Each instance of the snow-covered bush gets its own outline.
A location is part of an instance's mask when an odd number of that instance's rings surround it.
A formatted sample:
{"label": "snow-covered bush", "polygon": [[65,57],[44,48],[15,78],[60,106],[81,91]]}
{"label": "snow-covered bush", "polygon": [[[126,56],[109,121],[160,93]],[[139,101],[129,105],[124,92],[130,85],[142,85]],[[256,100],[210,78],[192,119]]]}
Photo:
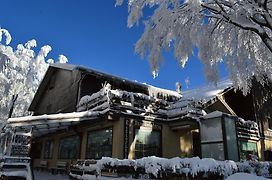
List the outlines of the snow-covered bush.
{"label": "snow-covered bush", "polygon": [[136,177],[140,174],[145,174],[150,177],[154,177],[159,178],[166,176],[175,176],[198,177],[210,177],[212,176],[221,179],[226,178],[231,175],[238,172],[252,173],[261,176],[267,177],[272,175],[272,162],[255,162],[251,161],[239,162],[235,162],[230,160],[222,161],[215,160],[210,158],[206,158],[200,159],[199,157],[187,158],[181,158],[177,157],[170,159],[152,156],[150,157],[145,157],[140,159],[132,160],[124,159],[122,160],[114,158],[104,157],[96,162],[96,164],[77,166],[77,168],[88,172],[93,171],[97,171],[93,174],[100,174],[104,170],[110,170],[111,172],[115,172],[122,171],[122,169],[126,169],[127,176]]}

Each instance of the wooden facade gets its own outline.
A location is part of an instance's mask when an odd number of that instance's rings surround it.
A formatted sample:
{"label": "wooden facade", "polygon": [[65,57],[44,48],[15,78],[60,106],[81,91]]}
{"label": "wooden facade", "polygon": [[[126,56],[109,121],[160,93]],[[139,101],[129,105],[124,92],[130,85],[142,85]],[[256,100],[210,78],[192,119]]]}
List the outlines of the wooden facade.
{"label": "wooden facade", "polygon": [[[121,118],[118,120],[105,120],[102,122],[91,124],[82,124],[76,127],[73,131],[69,131],[56,133],[42,137],[36,139],[32,146],[36,150],[38,146],[42,147],[39,151],[37,156],[33,159],[33,163],[34,167],[41,167],[41,163],[45,161],[47,162],[46,168],[51,169],[55,169],[58,162],[66,162],[69,164],[73,164],[79,159],[96,159],[87,156],[88,150],[88,134],[101,130],[112,129],[112,140],[111,157],[115,158],[124,159],[136,159],[136,152],[135,148],[136,144],[136,139],[135,130],[140,128],[139,125],[144,123],[146,125],[140,127],[154,132],[155,131],[159,133],[160,135],[159,149],[155,149],[160,153],[156,154],[151,154],[160,157],[165,157],[170,158],[179,156],[180,157],[192,157],[197,155],[200,156],[200,154],[193,154],[193,129],[184,129],[172,131],[169,125],[163,124],[155,124],[149,121],[142,121],[130,119]],[[64,138],[71,137],[73,136],[79,136],[80,138],[79,148],[80,150],[77,156],[73,158],[65,159],[60,157],[60,141]],[[52,153],[52,157],[45,157],[46,151],[46,144],[50,140],[53,144]],[[152,123],[152,127],[150,126]]]}
{"label": "wooden facade", "polygon": [[[9,119],[9,124],[14,127],[27,126],[33,128],[33,141],[30,155],[32,159],[34,167],[57,170],[68,169],[70,165],[79,159],[98,159],[105,156],[122,159],[136,159],[146,156],[155,156],[168,158],[177,157],[212,157],[216,159],[231,159],[237,161],[248,158],[248,154],[255,155],[263,159],[266,155],[262,152],[271,150],[272,146],[269,138],[259,141],[267,133],[264,137],[269,137],[270,130],[261,132],[255,121],[260,123],[261,128],[266,127],[261,118],[255,116],[254,96],[243,96],[238,92],[234,92],[232,88],[228,88],[222,93],[217,95],[211,100],[201,104],[192,100],[185,99],[178,93],[127,80],[83,67],[65,64],[53,64],[49,68],[33,100],[29,110],[34,112],[34,116],[30,118],[26,117]],[[213,124],[219,124],[215,127],[218,138],[214,139],[213,135],[209,137],[210,130],[214,129]],[[254,120],[252,121],[244,121],[237,117]],[[90,100],[85,103],[80,102],[85,98]],[[267,113],[271,112],[266,103]],[[230,149],[230,143],[234,146],[234,150]],[[241,106],[237,101],[246,105]],[[272,116],[268,114],[266,118]]]}

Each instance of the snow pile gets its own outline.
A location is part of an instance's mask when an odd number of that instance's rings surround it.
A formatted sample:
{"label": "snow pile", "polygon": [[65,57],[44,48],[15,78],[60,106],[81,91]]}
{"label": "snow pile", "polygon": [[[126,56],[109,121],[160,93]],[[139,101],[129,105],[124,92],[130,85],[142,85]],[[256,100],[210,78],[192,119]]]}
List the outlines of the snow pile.
{"label": "snow pile", "polygon": [[249,129],[254,129],[258,130],[258,124],[256,122],[249,120],[245,120],[241,118],[238,118],[237,124],[241,126],[245,127]]}
{"label": "snow pile", "polygon": [[86,105],[87,107],[88,102],[90,102],[92,98],[90,95],[86,95],[84,96],[80,99],[80,100],[78,104],[78,107],[85,106],[87,109]]}
{"label": "snow pile", "polygon": [[110,158],[103,158],[97,162],[98,172],[106,166],[116,167],[121,166],[132,166],[136,170],[140,168],[145,169],[145,173],[154,175],[155,177],[159,177],[161,173],[167,171],[178,174],[185,174],[186,176],[190,175],[190,176],[194,177],[201,173],[213,173],[222,175],[226,177],[232,174],[237,171],[237,167],[234,161],[217,161],[213,159],[209,158],[200,159],[199,157],[187,158],[183,158],[176,157],[171,159],[161,158],[152,156],[150,157],[145,157],[140,159],[132,160],[121,160]]}
{"label": "snow pile", "polygon": [[251,173],[251,174],[253,173],[259,176],[270,177],[272,176],[272,163],[270,162],[266,162],[250,161],[247,161],[243,162],[238,162],[236,163],[238,168],[238,172],[242,172]]}

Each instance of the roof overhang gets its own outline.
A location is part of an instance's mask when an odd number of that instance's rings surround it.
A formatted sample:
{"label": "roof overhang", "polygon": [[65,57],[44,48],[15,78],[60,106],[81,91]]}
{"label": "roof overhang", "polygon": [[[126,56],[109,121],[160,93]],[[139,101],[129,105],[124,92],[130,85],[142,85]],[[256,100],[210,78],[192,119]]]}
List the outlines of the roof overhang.
{"label": "roof overhang", "polygon": [[97,119],[110,110],[106,109],[102,111],[89,111],[79,112],[60,114],[45,115],[37,116],[29,116],[16,118],[12,118],[8,119],[7,125],[14,128],[19,129],[32,129],[33,137],[37,137],[48,134],[56,132],[56,131],[68,129],[70,126],[79,124],[79,123]]}

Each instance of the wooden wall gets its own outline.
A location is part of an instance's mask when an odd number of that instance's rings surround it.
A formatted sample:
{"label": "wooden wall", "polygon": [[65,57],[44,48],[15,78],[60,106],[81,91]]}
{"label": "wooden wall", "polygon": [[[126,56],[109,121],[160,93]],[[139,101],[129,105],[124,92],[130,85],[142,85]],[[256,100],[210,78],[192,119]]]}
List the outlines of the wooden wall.
{"label": "wooden wall", "polygon": [[78,81],[75,78],[73,71],[63,70],[59,71],[55,71],[46,87],[43,92],[43,93],[35,110],[35,115],[48,114],[58,113],[73,112],[76,110],[76,106]]}

